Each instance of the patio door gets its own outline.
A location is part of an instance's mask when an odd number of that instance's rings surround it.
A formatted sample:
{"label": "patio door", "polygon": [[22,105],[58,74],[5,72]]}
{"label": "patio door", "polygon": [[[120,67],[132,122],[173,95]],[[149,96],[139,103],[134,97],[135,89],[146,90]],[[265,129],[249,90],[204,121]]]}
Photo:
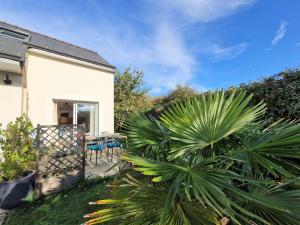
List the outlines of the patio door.
{"label": "patio door", "polygon": [[74,124],[83,124],[85,127],[86,133],[94,134],[98,134],[99,125],[98,110],[98,105],[97,103],[87,102],[80,102],[64,100],[54,100],[54,119],[59,125]]}
{"label": "patio door", "polygon": [[73,123],[76,124],[83,124],[85,127],[86,133],[95,134],[98,132],[98,119],[97,114],[98,109],[97,104],[89,103],[74,103],[73,118]]}

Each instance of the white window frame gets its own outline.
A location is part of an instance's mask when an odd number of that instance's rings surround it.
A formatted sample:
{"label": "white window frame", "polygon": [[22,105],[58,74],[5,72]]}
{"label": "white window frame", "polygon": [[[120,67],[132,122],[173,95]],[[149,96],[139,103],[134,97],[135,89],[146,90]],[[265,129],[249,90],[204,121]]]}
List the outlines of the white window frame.
{"label": "white window frame", "polygon": [[[95,105],[95,134],[99,134],[99,102],[85,101],[68,100],[60,99],[53,99],[54,107],[54,120],[55,124],[58,124],[58,119],[57,115],[58,111],[58,102],[69,102],[73,104],[73,124],[77,124],[77,118],[78,104],[88,104]],[[88,134],[90,134],[89,132]]]}

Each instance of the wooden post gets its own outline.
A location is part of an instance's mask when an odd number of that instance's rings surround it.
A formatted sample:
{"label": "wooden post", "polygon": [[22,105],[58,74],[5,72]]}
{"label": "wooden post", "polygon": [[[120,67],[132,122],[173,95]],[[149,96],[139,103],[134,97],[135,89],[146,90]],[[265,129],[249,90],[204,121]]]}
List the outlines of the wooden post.
{"label": "wooden post", "polygon": [[40,193],[39,175],[39,159],[40,143],[40,124],[37,124],[37,128],[36,141],[35,158],[36,163],[35,164],[35,198],[37,199],[39,197]]}
{"label": "wooden post", "polygon": [[85,140],[85,129],[83,125],[82,134],[81,132],[82,136],[82,150],[81,148],[82,152],[82,178],[84,181],[85,177],[85,165],[86,161],[85,163],[86,158],[85,153],[86,152],[85,145],[86,147]]}

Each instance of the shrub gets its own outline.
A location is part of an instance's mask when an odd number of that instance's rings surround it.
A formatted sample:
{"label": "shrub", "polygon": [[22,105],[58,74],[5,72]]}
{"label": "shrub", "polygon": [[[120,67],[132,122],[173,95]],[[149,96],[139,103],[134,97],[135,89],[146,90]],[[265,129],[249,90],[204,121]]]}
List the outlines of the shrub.
{"label": "shrub", "polygon": [[287,70],[266,78],[259,82],[253,82],[246,84],[241,84],[239,88],[248,92],[249,93],[253,93],[253,97],[250,103],[252,106],[263,100],[267,105],[267,111],[264,118],[270,122],[273,122],[281,118],[296,120],[300,120],[300,69],[295,69],[293,70]]}
{"label": "shrub", "polygon": [[143,74],[141,71],[134,70],[133,72],[129,67],[122,73],[118,72],[115,74],[114,87],[114,110],[115,130],[117,131],[121,130],[125,121],[131,120],[138,114],[144,112],[148,110],[152,107],[152,103],[150,98],[147,94],[148,90],[144,87]]}
{"label": "shrub", "polygon": [[26,171],[33,169],[34,165],[35,154],[34,152],[33,141],[30,135],[32,134],[33,130],[33,126],[29,119],[26,115],[22,115],[13,122],[9,123],[6,129],[0,128],[0,134],[1,138],[0,140],[1,152],[0,173],[0,180],[10,180],[17,179],[23,176]]}
{"label": "shrub", "polygon": [[[263,100],[267,106],[267,111],[263,118],[270,124],[271,123],[282,118],[293,120],[300,120],[300,69],[289,69],[274,75],[266,77],[260,81],[257,81],[248,83],[244,83],[236,87],[231,87],[226,90],[226,94],[229,95],[234,91],[245,91],[249,94],[254,94],[249,104],[254,106]],[[179,100],[180,101],[191,97],[195,97],[208,94],[205,92],[199,94],[194,90],[191,87],[178,85],[176,89],[167,96],[156,98],[154,100],[154,105],[158,107],[152,110],[152,114],[156,117],[164,111],[167,105]]]}
{"label": "shrub", "polygon": [[230,224],[247,224],[284,225],[299,224],[300,218],[300,208],[299,203],[300,195],[299,178],[300,170],[299,165],[296,161],[300,155],[300,123],[285,121],[279,121],[266,128],[259,120],[264,114],[266,109],[265,104],[261,102],[253,106],[248,106],[252,96],[247,96],[245,91],[234,92],[228,97],[224,91],[204,94],[198,98],[189,99],[170,105],[157,120],[150,116],[142,116],[127,124],[126,129],[128,150],[122,155],[123,159],[131,164],[122,178],[117,180],[110,185],[110,194],[109,199],[102,199],[93,203],[102,208],[85,216],[90,219],[86,225],[101,223],[110,224],[129,224],[202,225]]}

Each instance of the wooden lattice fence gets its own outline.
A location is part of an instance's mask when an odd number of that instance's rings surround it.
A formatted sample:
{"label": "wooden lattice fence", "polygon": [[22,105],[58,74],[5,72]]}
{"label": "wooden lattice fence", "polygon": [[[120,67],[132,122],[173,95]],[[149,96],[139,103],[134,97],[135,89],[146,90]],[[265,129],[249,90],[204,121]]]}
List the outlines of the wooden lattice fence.
{"label": "wooden lattice fence", "polygon": [[37,175],[36,184],[37,195],[43,195],[62,190],[71,186],[80,179],[84,179],[85,169],[85,133],[83,125],[58,125],[42,126],[38,125],[36,136],[37,140],[36,161],[36,171]]}

